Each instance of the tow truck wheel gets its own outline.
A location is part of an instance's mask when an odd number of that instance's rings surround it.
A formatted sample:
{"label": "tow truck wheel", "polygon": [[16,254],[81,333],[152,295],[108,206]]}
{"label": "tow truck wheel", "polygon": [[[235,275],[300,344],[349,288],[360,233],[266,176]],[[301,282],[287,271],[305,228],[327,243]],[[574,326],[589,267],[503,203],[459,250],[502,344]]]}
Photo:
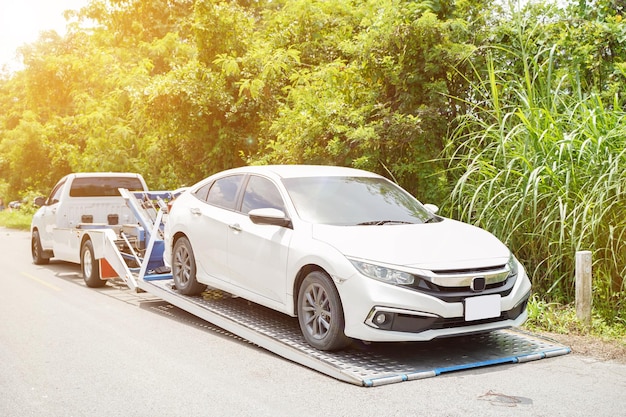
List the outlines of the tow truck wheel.
{"label": "tow truck wheel", "polygon": [[185,295],[197,295],[201,293],[206,289],[206,285],[198,283],[196,279],[196,264],[195,259],[191,245],[189,241],[186,237],[180,237],[174,244],[172,260],[172,273],[174,283],[179,292]]}
{"label": "tow truck wheel", "polygon": [[40,236],[38,230],[34,230],[32,233],[31,244],[31,251],[33,263],[37,265],[43,265],[49,263],[49,258],[44,256],[44,252],[42,248],[41,243]]}
{"label": "tow truck wheel", "polygon": [[100,273],[99,264],[95,258],[93,246],[91,240],[86,240],[81,247],[81,268],[84,280],[87,286],[91,288],[97,288],[102,287],[107,284],[105,280],[100,279]]}
{"label": "tow truck wheel", "polygon": [[320,271],[315,271],[308,274],[300,287],[297,304],[299,324],[304,337],[309,344],[318,349],[326,351],[338,350],[346,347],[351,343],[351,339],[344,335],[345,321],[341,301],[331,278],[326,274]]}

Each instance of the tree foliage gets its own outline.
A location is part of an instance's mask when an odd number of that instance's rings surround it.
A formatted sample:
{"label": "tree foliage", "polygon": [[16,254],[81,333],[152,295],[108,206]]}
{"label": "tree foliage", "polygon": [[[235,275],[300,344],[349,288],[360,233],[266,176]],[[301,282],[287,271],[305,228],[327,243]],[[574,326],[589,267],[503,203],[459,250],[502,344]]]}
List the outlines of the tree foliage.
{"label": "tree foliage", "polygon": [[[73,25],[65,37],[50,33],[22,50],[26,69],[7,79],[4,89],[20,81],[26,90],[14,97],[47,128],[50,142],[45,159],[60,170],[139,170],[158,187],[192,183],[214,171],[248,163],[288,162],[350,165],[370,169],[391,177],[425,198],[441,200],[444,188],[441,163],[436,160],[454,112],[448,97],[460,89],[455,68],[473,48],[462,40],[467,33],[464,20],[451,15],[452,3],[426,3],[392,0],[377,1],[303,0],[276,2],[162,0],[148,3],[134,0],[94,0],[76,15],[90,25]],[[13,106],[5,123],[14,123],[21,118],[19,106]],[[58,173],[56,169],[40,182],[48,185]],[[21,183],[10,186],[13,193],[21,191]]]}
{"label": "tree foliage", "polygon": [[[445,213],[487,226],[510,244],[545,290],[556,288],[566,298],[571,297],[572,250],[593,246],[608,282],[607,299],[624,288],[616,276],[624,276],[623,217],[618,196],[623,183],[623,145],[620,141],[626,70],[626,29],[623,0],[573,1],[565,7],[535,2],[505,4],[489,0],[137,0],[91,0],[85,9],[66,13],[75,19],[64,36],[46,31],[37,41],[20,49],[25,67],[18,72],[0,74],[0,190],[5,200],[19,198],[23,193],[44,192],[62,175],[72,171],[140,171],[154,189],[188,185],[214,172],[245,164],[289,163],[334,164],[364,168],[390,177],[424,201],[440,204]],[[589,184],[606,192],[593,196]],[[593,219],[593,227],[576,223]]]}

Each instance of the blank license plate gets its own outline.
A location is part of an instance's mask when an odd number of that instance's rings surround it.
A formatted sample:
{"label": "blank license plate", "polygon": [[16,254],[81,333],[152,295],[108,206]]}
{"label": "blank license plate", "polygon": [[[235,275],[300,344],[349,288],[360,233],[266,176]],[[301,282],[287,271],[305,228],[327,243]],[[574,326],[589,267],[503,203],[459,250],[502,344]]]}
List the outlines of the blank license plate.
{"label": "blank license plate", "polygon": [[465,298],[465,321],[471,321],[492,318],[500,316],[501,312],[501,296],[497,294],[493,295],[490,295]]}

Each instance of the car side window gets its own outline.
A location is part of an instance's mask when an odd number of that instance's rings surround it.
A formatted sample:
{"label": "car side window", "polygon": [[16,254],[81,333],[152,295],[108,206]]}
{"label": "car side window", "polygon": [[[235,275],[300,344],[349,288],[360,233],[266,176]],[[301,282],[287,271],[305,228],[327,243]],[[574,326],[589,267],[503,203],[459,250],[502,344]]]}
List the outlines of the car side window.
{"label": "car side window", "polygon": [[238,192],[243,180],[243,175],[232,175],[217,180],[213,183],[208,192],[207,201],[210,204],[225,208],[234,210],[235,208]]}
{"label": "car side window", "polygon": [[242,206],[242,212],[247,215],[251,210],[261,208],[274,208],[286,212],[283,200],[277,187],[269,180],[265,178],[257,176],[251,176],[248,182],[244,194]]}
{"label": "car side window", "polygon": [[47,201],[46,205],[51,205],[59,202],[60,200],[61,192],[65,183],[65,181],[61,181],[63,182],[58,183],[52,191]]}

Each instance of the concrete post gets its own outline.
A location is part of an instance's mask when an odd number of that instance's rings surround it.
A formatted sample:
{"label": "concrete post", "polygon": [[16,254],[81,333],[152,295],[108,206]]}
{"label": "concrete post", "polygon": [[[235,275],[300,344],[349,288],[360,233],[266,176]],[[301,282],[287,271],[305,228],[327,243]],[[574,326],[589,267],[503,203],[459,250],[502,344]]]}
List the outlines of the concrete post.
{"label": "concrete post", "polygon": [[592,298],[592,255],[591,251],[577,251],[576,256],[575,272],[576,278],[575,286],[576,308],[577,319],[587,326],[590,326],[591,322]]}

